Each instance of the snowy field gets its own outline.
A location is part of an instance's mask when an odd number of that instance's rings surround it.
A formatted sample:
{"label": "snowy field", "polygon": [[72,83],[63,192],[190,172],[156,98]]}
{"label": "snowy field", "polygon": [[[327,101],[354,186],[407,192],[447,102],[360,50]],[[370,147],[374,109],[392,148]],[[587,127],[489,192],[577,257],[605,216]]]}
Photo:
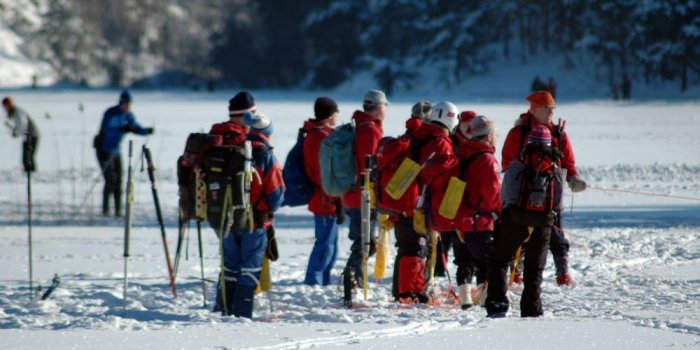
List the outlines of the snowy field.
{"label": "snowy field", "polygon": [[[169,291],[163,250],[146,173],[140,171],[140,146],[145,142],[152,149],[171,251],[175,251],[177,197],[175,163],[189,132],[207,131],[212,123],[226,119],[227,100],[236,92],[197,94],[186,92],[134,92],[133,111],[143,126],[154,126],[157,132],[149,139],[134,135],[136,182],[127,310],[123,312],[123,221],[98,216],[102,185],[91,143],[105,109],[116,102],[118,91],[78,92],[39,92],[21,91],[9,93],[36,119],[42,134],[38,157],[39,172],[33,176],[34,218],[34,282],[45,287],[56,272],[63,281],[49,301],[29,302],[26,213],[26,179],[20,168],[20,142],[0,132],[0,260],[4,266],[0,281],[0,348],[15,349],[234,348],[285,349],[345,347],[419,349],[476,347],[494,349],[604,349],[700,348],[700,103],[617,103],[592,101],[558,105],[555,116],[565,118],[583,177],[589,182],[590,189],[574,197],[567,192],[565,221],[572,244],[571,269],[576,284],[571,288],[557,288],[550,258],[543,285],[544,317],[530,321],[518,318],[519,289],[513,291],[514,308],[507,319],[487,320],[483,309],[462,310],[449,304],[438,307],[398,305],[390,301],[390,278],[371,282],[369,298],[350,311],[341,306],[339,286],[309,287],[301,284],[313,242],[312,218],[304,208],[283,208],[276,219],[281,258],[272,265],[273,292],[257,298],[254,320],[227,318],[211,312],[215,284],[206,282],[208,307],[204,309],[195,228],[193,224],[186,243],[188,259],[181,262],[177,282],[179,297],[174,300]],[[256,97],[259,108],[274,120],[276,153],[282,163],[303,120],[313,114],[314,93],[259,92]],[[461,109],[471,109],[495,119],[502,141],[518,115],[526,109],[526,104],[476,103],[467,99],[454,101]],[[399,135],[418,95],[393,98],[385,126],[385,135]],[[219,259],[217,238],[204,224],[204,261],[207,280],[217,279]],[[338,98],[343,122],[360,106],[361,96],[330,96]],[[334,275],[337,280],[348,253],[347,227],[341,230],[340,251]],[[446,291],[448,279],[439,279],[439,286]],[[439,96],[424,96],[435,102]]]}

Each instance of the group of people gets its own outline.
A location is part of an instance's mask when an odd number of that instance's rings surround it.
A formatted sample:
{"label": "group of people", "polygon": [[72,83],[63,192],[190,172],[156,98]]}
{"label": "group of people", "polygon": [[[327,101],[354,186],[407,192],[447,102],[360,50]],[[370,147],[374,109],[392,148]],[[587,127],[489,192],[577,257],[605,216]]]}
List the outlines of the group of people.
{"label": "group of people", "polygon": [[[403,136],[410,140],[410,157],[421,169],[404,210],[381,216],[374,207],[370,213],[371,241],[370,255],[374,255],[377,225],[394,230],[398,250],[394,267],[392,294],[399,303],[430,303],[426,280],[430,267],[426,266],[431,240],[439,238],[442,255],[453,249],[459,300],[464,310],[477,303],[484,306],[491,317],[504,317],[509,307],[507,292],[509,285],[508,270],[512,268],[511,279],[524,285],[520,308],[522,317],[542,316],[541,287],[548,248],[553,254],[558,285],[571,285],[573,281],[568,271],[568,243],[562,226],[562,198],[565,181],[573,192],[583,191],[587,185],[578,175],[572,146],[563,124],[552,122],[556,102],[548,91],[536,91],[528,97],[529,109],[517,118],[504,143],[501,164],[496,159],[497,129],[493,120],[472,111],[461,111],[451,102],[430,103],[422,100],[413,107]],[[260,279],[264,254],[275,213],[282,204],[285,190],[281,166],[274,154],[270,139],[273,131],[273,121],[259,110],[251,93],[241,91],[229,101],[227,120],[212,126],[209,134],[219,137],[221,145],[235,145],[247,140],[253,147],[252,163],[258,176],[251,184],[252,223],[243,227],[234,225],[229,232],[217,232],[222,240],[222,275],[215,309],[235,316],[252,317],[255,291]],[[321,145],[338,124],[339,110],[337,103],[329,97],[318,97],[314,104],[314,117],[304,121],[303,155],[305,172],[314,188],[307,208],[314,216],[315,240],[304,279],[304,284],[325,286],[333,283],[332,272],[338,256],[338,227],[347,217],[351,247],[343,274],[350,274],[357,285],[361,285],[363,276],[362,249],[361,178],[367,170],[365,158],[377,154],[384,135],[383,127],[390,103],[383,92],[371,89],[364,96],[361,110],[354,111],[352,118],[355,128],[356,186],[340,197],[328,195],[323,189],[320,159]],[[118,105],[107,109],[94,144],[105,180],[102,209],[108,216],[110,197],[114,197],[114,214],[121,217],[121,167],[120,142],[126,132],[149,135],[155,130],[140,125],[130,111],[131,95],[125,90],[120,96]],[[14,124],[13,135],[25,134],[25,170],[33,171],[33,157],[39,133],[26,114],[15,106],[9,97],[1,102]],[[441,175],[451,169],[459,169],[452,175],[467,184],[455,216],[450,218],[434,214],[449,190],[452,179]],[[524,257],[522,275],[519,261],[513,262],[515,255]]]}
{"label": "group of people", "polygon": [[[574,282],[568,271],[568,243],[561,225],[563,182],[575,192],[584,190],[587,184],[578,176],[572,145],[562,123],[555,125],[552,120],[556,102],[548,91],[537,91],[528,97],[530,108],[517,119],[503,146],[501,167],[496,159],[497,130],[493,120],[470,111],[459,112],[456,106],[448,101],[433,105],[423,100],[413,107],[411,116],[406,122],[406,135],[410,136],[412,158],[422,169],[417,179],[418,189],[437,188],[439,193],[431,193],[432,207],[439,206],[448,179],[439,176],[456,163],[460,163],[458,175],[467,185],[457,217],[452,220],[428,220],[427,230],[440,231],[441,246],[446,250],[453,246],[460,303],[464,309],[472,307],[474,290],[482,292],[481,302],[492,317],[504,316],[509,306],[507,295],[507,271],[520,246],[524,252],[524,274],[514,271],[514,281],[524,283],[521,316],[542,316],[540,296],[542,277],[548,249],[553,252],[558,285],[570,285]],[[337,217],[343,210],[349,218],[349,237],[352,242],[350,255],[343,273],[351,273],[359,284],[363,275],[361,260],[360,184],[338,199],[325,193],[320,179],[319,148],[323,139],[332,133],[338,114],[337,103],[326,97],[320,97],[315,102],[315,117],[304,122],[307,137],[304,142],[305,168],[315,187],[314,195],[308,206],[315,219],[315,244],[311,254],[304,283],[311,285],[328,285],[337,254]],[[429,302],[430,296],[426,294],[426,260],[431,237],[415,218],[425,206],[417,206],[421,191],[414,193],[405,210],[378,217],[375,209],[370,216],[372,233],[378,224],[394,229],[398,250],[395,264],[393,294],[398,302]],[[352,119],[356,127],[355,157],[357,179],[365,172],[365,156],[378,154],[383,134],[383,125],[389,103],[382,91],[373,90],[366,93],[361,110],[354,111]],[[525,173],[544,174],[547,187],[536,190],[524,182]],[[530,198],[522,198],[525,187]],[[505,174],[501,184],[501,168]],[[476,289],[471,283],[476,277]]]}

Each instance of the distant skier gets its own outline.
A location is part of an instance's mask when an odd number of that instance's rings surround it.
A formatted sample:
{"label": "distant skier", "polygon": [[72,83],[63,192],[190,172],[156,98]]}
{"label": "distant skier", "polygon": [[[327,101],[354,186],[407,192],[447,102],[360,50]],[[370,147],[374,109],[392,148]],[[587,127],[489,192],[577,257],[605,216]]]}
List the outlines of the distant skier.
{"label": "distant skier", "polygon": [[122,164],[120,144],[125,134],[131,132],[141,135],[148,135],[154,133],[154,128],[144,128],[138,123],[130,109],[132,98],[128,91],[124,90],[120,96],[118,105],[109,108],[104,113],[99,133],[95,138],[93,146],[95,147],[99,164],[105,181],[105,185],[103,191],[102,212],[105,217],[109,214],[109,197],[113,194],[115,205],[114,215],[121,218],[122,171]]}
{"label": "distant skier", "polygon": [[[540,125],[546,126],[552,135],[552,148],[556,149],[562,153],[562,157],[557,161],[557,165],[566,171],[566,181],[573,192],[579,192],[585,190],[587,184],[580,177],[576,168],[574,151],[567,133],[563,129],[563,125],[555,125],[552,120],[556,103],[550,93],[546,91],[537,91],[526,98],[530,103],[529,111],[521,115],[517,120],[514,127],[510,130],[505,140],[502,152],[502,170],[506,171],[511,162],[518,158],[527,144],[527,136],[531,130]],[[564,234],[560,212],[554,224],[550,245],[556,269],[556,281],[558,285],[573,285],[573,280],[568,271],[568,254],[570,245]]]}
{"label": "distant skier", "polygon": [[16,106],[12,98],[8,96],[2,99],[2,105],[6,112],[8,120],[5,124],[11,131],[13,137],[24,136],[23,143],[23,149],[22,159],[25,172],[32,172],[36,171],[35,156],[40,136],[39,131],[31,117],[22,109]]}

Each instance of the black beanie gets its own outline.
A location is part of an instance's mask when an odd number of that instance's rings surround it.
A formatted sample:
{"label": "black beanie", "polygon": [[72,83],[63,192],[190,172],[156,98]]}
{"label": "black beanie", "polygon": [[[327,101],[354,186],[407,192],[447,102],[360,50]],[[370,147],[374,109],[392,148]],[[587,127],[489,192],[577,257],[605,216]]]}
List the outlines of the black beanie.
{"label": "black beanie", "polygon": [[245,91],[237,93],[229,102],[228,111],[229,109],[229,115],[241,115],[247,112],[252,111],[256,109],[254,98],[251,94]]}
{"label": "black beanie", "polygon": [[314,114],[316,119],[319,120],[327,119],[335,113],[339,111],[337,103],[332,99],[328,97],[320,97],[316,99],[314,107]]}

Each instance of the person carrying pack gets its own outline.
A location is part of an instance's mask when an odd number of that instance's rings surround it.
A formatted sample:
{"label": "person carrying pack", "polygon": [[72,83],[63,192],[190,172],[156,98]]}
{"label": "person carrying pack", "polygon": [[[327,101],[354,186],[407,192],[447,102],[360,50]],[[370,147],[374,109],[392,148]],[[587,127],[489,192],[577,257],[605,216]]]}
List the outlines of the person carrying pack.
{"label": "person carrying pack", "polygon": [[273,153],[269,138],[273,130],[271,120],[266,116],[258,112],[252,94],[242,91],[229,101],[229,121],[213,125],[210,134],[221,136],[221,145],[211,147],[204,155],[202,163],[207,189],[207,215],[209,223],[219,235],[221,240],[222,268],[215,309],[223,314],[252,318],[255,291],[260,281],[264,254],[268,246],[268,235],[272,228],[272,214],[282,204],[284,189],[281,167]]}
{"label": "person carrying pack", "polygon": [[[439,234],[439,243],[436,252],[439,257],[444,255],[444,259],[437,259],[434,271],[434,275],[440,277],[445,277],[447,267],[443,262],[449,261],[449,251],[453,248],[453,243],[456,239],[453,230],[442,231],[438,230]],[[464,111],[460,113],[459,122],[457,127],[450,137],[453,143],[453,147],[456,151],[460,145],[470,140],[470,122],[477,116],[475,112],[471,111]],[[485,272],[481,272],[482,276]],[[444,166],[449,164],[443,164]]]}
{"label": "person carrying pack", "polygon": [[[495,126],[493,121],[483,116],[478,116],[470,122],[470,139],[457,147],[456,154],[460,161],[459,177],[467,184],[460,204],[465,210],[458,215],[454,245],[454,261],[457,266],[456,279],[462,309],[468,309],[474,304],[483,304],[486,296],[486,282],[485,277],[491,253],[491,244],[494,228],[494,220],[501,212],[500,191],[500,179],[498,162],[494,155],[497,139]],[[472,284],[472,278],[476,276],[476,294]],[[478,300],[472,300],[472,294],[479,295]]]}
{"label": "person carrying pack", "polygon": [[[550,93],[546,91],[537,91],[526,98],[530,103],[530,107],[527,113],[522,114],[516,121],[515,125],[509,132],[504,143],[502,154],[502,168],[504,172],[510,163],[518,157],[527,143],[527,136],[532,129],[540,124],[547,127],[552,135],[553,148],[559,150],[563,156],[559,161],[558,166],[566,171],[566,180],[573,193],[585,190],[587,184],[580,177],[576,168],[574,151],[568,135],[564,129],[566,122],[559,119],[559,123],[555,125],[552,120],[556,102]],[[565,236],[562,219],[563,212],[559,214],[553,228],[550,244],[550,249],[554,259],[557,284],[571,286],[574,281],[568,270],[568,256],[570,245]]]}
{"label": "person carrying pack", "polygon": [[309,211],[314,215],[315,231],[315,240],[313,248],[309,257],[309,261],[304,281],[308,285],[320,285],[325,286],[331,284],[331,272],[336,262],[338,246],[338,224],[337,215],[342,213],[340,198],[331,196],[325,193],[321,186],[321,165],[319,160],[321,145],[324,139],[333,132],[333,128],[337,123],[339,110],[336,102],[328,97],[320,97],[315,100],[314,109],[315,118],[305,121],[303,130],[306,135],[303,141],[303,169],[312,186],[312,195],[307,202]]}
{"label": "person carrying pack", "polygon": [[562,209],[563,181],[562,174],[557,164],[562,156],[561,152],[552,147],[552,138],[549,129],[543,125],[538,125],[531,130],[528,137],[528,142],[519,158],[511,162],[504,176],[501,192],[503,211],[497,228],[494,234],[493,249],[488,276],[489,286],[485,306],[489,317],[505,317],[509,307],[507,295],[508,285],[507,273],[509,264],[523,247],[527,252],[524,261],[524,287],[520,303],[521,317],[537,317],[543,314],[541,295],[542,274],[546,264],[547,250],[555,217]]}
{"label": "person carrying pack", "polygon": [[429,239],[424,222],[416,221],[415,217],[422,212],[422,208],[416,209],[421,191],[428,183],[430,179],[425,178],[422,170],[428,162],[441,162],[452,155],[453,149],[449,136],[458,123],[458,111],[456,106],[449,102],[441,102],[434,106],[427,122],[422,123],[411,141],[410,152],[405,156],[412,160],[420,169],[415,182],[415,190],[408,202],[412,208],[396,213],[395,231],[398,265],[395,269],[394,287],[399,303],[427,303],[429,299],[426,293],[426,258],[428,254],[428,243]]}
{"label": "person carrying pack", "polygon": [[[350,280],[352,285],[363,285],[362,253],[361,210],[361,190],[360,185],[365,171],[371,171],[366,164],[366,156],[372,156],[376,154],[379,142],[383,135],[383,123],[389,102],[383,92],[376,90],[371,90],[365,93],[363,101],[363,110],[354,112],[352,119],[355,125],[354,140],[352,147],[344,152],[339,150],[338,158],[345,158],[351,155],[355,170],[353,176],[356,184],[340,197],[349,223],[349,238],[352,242],[348,259],[343,274],[344,279]],[[376,210],[372,209],[370,213],[370,256],[374,255],[377,218]],[[326,174],[322,173],[326,163],[323,156],[326,141],[344,127],[340,126],[324,142],[321,150],[322,178],[323,186],[327,193],[331,194],[326,187]]]}

